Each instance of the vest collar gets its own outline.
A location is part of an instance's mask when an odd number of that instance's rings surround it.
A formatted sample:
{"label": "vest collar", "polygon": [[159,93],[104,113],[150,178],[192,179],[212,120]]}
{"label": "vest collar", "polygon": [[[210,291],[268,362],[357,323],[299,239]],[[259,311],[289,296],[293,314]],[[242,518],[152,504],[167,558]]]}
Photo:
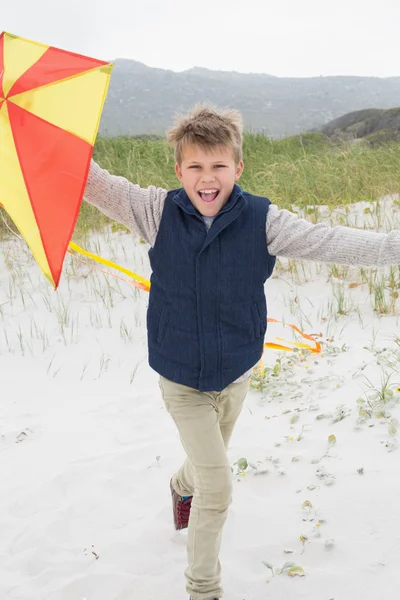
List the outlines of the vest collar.
{"label": "vest collar", "polygon": [[[230,197],[224,206],[215,217],[211,226],[205,238],[203,246],[199,252],[203,252],[218,235],[231,223],[236,220],[248,202],[244,196],[241,187],[235,184]],[[190,214],[203,221],[202,215],[195,207],[190,200],[183,187],[172,199],[187,213]]]}

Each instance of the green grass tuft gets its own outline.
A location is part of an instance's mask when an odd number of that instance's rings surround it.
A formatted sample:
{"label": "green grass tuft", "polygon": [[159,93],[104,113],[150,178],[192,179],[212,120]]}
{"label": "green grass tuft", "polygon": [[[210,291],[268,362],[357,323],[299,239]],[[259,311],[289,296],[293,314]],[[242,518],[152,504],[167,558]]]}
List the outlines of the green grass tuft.
{"label": "green grass tuft", "polygon": [[[390,142],[371,148],[365,143],[334,144],[320,133],[309,133],[274,141],[261,134],[245,134],[244,139],[244,153],[245,169],[239,184],[246,190],[255,194],[266,196],[281,207],[290,209],[295,205],[301,207],[325,204],[331,207],[362,201],[374,201],[384,195],[400,192],[400,143]],[[97,137],[93,159],[114,174],[123,176],[143,187],[151,185],[172,189],[180,186],[174,171],[174,157],[165,140],[149,138],[137,139],[126,136],[112,138]],[[75,235],[84,234],[93,229],[99,230],[110,221],[96,209],[83,202]],[[7,229],[0,218],[0,234],[7,234]]]}

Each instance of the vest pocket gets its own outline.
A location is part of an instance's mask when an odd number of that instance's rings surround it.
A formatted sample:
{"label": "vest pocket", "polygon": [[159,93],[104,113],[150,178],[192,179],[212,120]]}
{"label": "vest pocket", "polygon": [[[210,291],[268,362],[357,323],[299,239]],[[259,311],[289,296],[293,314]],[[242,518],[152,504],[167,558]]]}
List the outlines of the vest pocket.
{"label": "vest pocket", "polygon": [[164,340],[168,325],[169,317],[169,304],[163,303],[158,323],[157,334],[157,343],[161,344]]}
{"label": "vest pocket", "polygon": [[266,312],[265,303],[255,302],[251,305],[251,309],[254,326],[255,339],[265,336],[266,330]]}

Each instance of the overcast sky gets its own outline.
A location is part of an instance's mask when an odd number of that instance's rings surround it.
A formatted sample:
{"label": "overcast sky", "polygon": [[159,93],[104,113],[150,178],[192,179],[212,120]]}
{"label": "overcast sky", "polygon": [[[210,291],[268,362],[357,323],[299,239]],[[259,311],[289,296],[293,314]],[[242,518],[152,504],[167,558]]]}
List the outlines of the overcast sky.
{"label": "overcast sky", "polygon": [[400,0],[106,0],[1,0],[0,29],[41,42],[101,59],[130,58],[150,66],[180,71],[196,66],[214,69],[299,77],[326,75],[400,76]]}

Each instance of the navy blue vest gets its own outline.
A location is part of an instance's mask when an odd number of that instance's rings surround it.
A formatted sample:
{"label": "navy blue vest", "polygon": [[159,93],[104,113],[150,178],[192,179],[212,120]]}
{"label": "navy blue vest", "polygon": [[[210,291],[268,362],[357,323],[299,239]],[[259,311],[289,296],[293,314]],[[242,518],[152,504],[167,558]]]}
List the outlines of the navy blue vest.
{"label": "navy blue vest", "polygon": [[152,269],[151,286],[147,316],[149,364],[159,374],[175,382],[203,391],[221,391],[256,364],[262,356],[267,314],[264,284],[273,271],[276,259],[267,252],[266,231],[266,218],[270,201],[244,192],[236,184],[228,201],[215,218],[209,229],[183,189],[168,191],[156,241],[149,254]]}

